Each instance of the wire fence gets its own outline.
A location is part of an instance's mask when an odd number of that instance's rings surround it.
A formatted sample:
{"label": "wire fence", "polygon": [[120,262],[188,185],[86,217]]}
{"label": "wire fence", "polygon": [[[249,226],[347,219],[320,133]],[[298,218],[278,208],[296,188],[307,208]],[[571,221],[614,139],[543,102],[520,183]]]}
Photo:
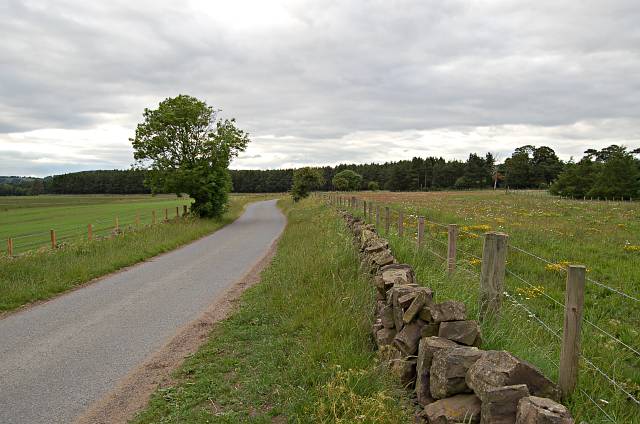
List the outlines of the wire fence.
{"label": "wire fence", "polygon": [[50,230],[25,233],[18,233],[17,235],[5,238],[7,256],[18,256],[36,250],[49,248],[54,249],[58,247],[63,243],[69,243],[75,240],[86,240],[107,237],[124,232],[134,231],[143,226],[161,223],[167,220],[184,216],[189,210],[187,205],[176,206],[175,212],[172,208],[147,209],[128,211],[116,215],[91,219],[85,224],[62,224],[53,226]]}
{"label": "wire fence", "polygon": [[[621,409],[626,402],[633,408],[640,407],[640,384],[637,388],[637,394],[624,383],[637,374],[640,366],[640,348],[633,343],[639,341],[638,337],[630,341],[617,332],[605,329],[602,316],[591,317],[588,308],[581,320],[585,325],[582,329],[583,348],[578,360],[587,366],[581,373],[585,374],[591,370],[614,390],[622,395],[618,402]],[[508,249],[516,255],[510,255],[505,267],[505,281],[504,298],[512,305],[524,313],[529,321],[537,325],[558,342],[564,343],[565,336],[562,325],[553,325],[546,321],[562,322],[566,307],[565,302],[558,299],[547,293],[545,287],[531,281],[529,277],[536,275],[529,270],[532,263],[518,259],[517,255],[521,254],[529,260],[542,264],[541,268],[556,272],[557,278],[567,276],[568,264],[549,259],[513,244],[509,244]],[[469,244],[462,246],[455,244],[450,235],[447,241],[440,238],[450,226],[439,222],[429,220],[414,213],[404,215],[417,223],[406,226],[412,229],[412,238],[425,242],[418,248],[436,258],[446,265],[451,262],[451,251],[453,242],[455,269],[461,271],[468,277],[480,281],[482,273],[463,265],[471,263],[478,265],[482,262],[483,254],[477,255],[472,250],[483,246]],[[592,383],[575,387],[575,396],[582,395],[599,410],[608,421],[616,422],[616,415],[609,409],[594,399],[596,388],[601,389],[600,385]],[[396,237],[403,233],[401,226],[406,225],[397,218],[400,212],[390,208],[389,223],[384,215],[373,217],[364,213],[362,217],[378,223]],[[585,275],[584,280],[587,295],[590,287],[597,287],[634,304],[640,302],[638,297]],[[608,340],[617,347],[613,360],[599,353],[600,345],[594,338],[596,336]],[[478,233],[464,227],[456,229],[469,240],[483,241]],[[331,201],[335,204],[350,207],[349,202],[356,202],[351,209],[358,215],[357,199],[342,200],[338,202],[335,197]],[[416,229],[418,219],[423,219],[425,224],[424,234],[418,234]],[[560,364],[552,359],[544,350],[540,350],[561,373]],[[376,205],[376,210],[386,210],[387,206]],[[435,250],[436,247],[444,248],[444,255]],[[529,295],[522,295],[518,292],[523,291]]]}

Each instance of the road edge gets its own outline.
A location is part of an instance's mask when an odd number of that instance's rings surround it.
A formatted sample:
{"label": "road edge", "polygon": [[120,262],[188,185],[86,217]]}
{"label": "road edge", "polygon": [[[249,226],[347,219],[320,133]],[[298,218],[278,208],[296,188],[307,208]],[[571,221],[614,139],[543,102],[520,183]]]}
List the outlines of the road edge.
{"label": "road edge", "polygon": [[227,288],[195,319],[183,326],[159,349],[145,358],[141,364],[131,371],[110,391],[106,395],[92,403],[80,416],[75,419],[74,424],[104,424],[127,423],[148,404],[150,398],[157,388],[169,386],[173,381],[172,372],[181,366],[187,357],[196,352],[208,339],[211,332],[217,323],[225,319],[235,311],[240,297],[245,290],[260,282],[262,272],[271,262],[277,251],[277,245],[287,226],[287,215],[278,207],[285,220],[282,229],[271,242],[264,255],[251,266],[246,273]]}

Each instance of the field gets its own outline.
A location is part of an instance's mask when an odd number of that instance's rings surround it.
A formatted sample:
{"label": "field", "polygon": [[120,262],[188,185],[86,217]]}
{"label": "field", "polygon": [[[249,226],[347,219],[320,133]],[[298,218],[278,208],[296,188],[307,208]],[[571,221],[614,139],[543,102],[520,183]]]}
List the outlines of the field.
{"label": "field", "polygon": [[[476,307],[483,233],[489,231],[500,231],[509,234],[505,307],[500,321],[485,324],[485,348],[507,349],[537,364],[549,375],[556,379],[563,321],[564,290],[567,264],[582,264],[588,267],[583,330],[581,370],[579,388],[568,402],[577,419],[592,422],[640,422],[640,405],[635,401],[640,395],[640,246],[640,207],[638,203],[588,202],[500,192],[476,192],[404,193],[373,192],[352,194],[393,211],[390,239],[397,257],[415,266],[423,283],[435,289],[441,299],[454,298]],[[451,278],[444,272],[447,238],[446,224],[459,224],[457,271]],[[415,247],[417,216],[426,216],[426,245],[420,252]],[[405,235],[401,238],[397,236],[397,210],[404,210]],[[384,234],[384,218],[380,228]]]}
{"label": "field", "polygon": [[208,342],[194,355],[189,357],[175,376],[173,385],[158,390],[145,411],[138,416],[134,423],[286,423],[411,423],[413,408],[408,405],[407,393],[394,382],[376,360],[370,335],[374,300],[374,288],[359,269],[359,262],[349,233],[333,211],[309,198],[293,206],[290,200],[280,201],[288,216],[288,223],[271,266],[263,272],[261,282],[244,292],[238,311],[214,330]]}
{"label": "field", "polygon": [[152,196],[148,195],[42,195],[33,196],[0,197],[0,238],[6,247],[7,237],[13,238],[15,253],[50,245],[50,229],[55,229],[58,242],[86,237],[88,224],[92,223],[94,235],[104,235],[112,232],[117,217],[121,227],[135,224],[137,214],[141,224],[149,224],[152,220],[152,211],[156,212],[158,221],[164,218],[165,209],[168,209],[168,217],[174,218],[176,206],[182,211],[182,205],[191,204],[190,198],[178,198],[173,195]]}
{"label": "field", "polygon": [[[0,198],[4,210],[0,211],[0,236],[3,242],[8,235],[14,237],[14,253],[27,252],[8,259],[4,251],[0,258],[0,312],[14,309],[26,303],[46,299],[100,276],[167,251],[212,232],[237,218],[247,203],[269,197],[265,195],[252,195],[232,196],[228,212],[220,220],[204,220],[192,218],[175,219],[175,209],[178,205],[182,215],[182,205],[191,202],[188,198],[180,199],[173,196],[48,196]],[[121,235],[91,242],[86,240],[87,222],[96,224],[95,236],[108,235],[113,231],[116,215],[120,220]],[[49,239],[49,228],[56,228],[60,248],[52,251]],[[150,225],[153,209],[157,213],[158,225]],[[169,222],[161,224],[165,208],[169,210]],[[140,217],[139,227],[135,223],[137,213]]]}

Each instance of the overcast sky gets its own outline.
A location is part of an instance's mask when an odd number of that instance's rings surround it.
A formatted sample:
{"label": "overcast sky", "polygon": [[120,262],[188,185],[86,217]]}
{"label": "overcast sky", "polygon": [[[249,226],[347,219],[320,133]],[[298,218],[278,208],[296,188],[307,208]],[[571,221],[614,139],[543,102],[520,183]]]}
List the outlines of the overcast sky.
{"label": "overcast sky", "polygon": [[128,168],[134,162],[129,141],[145,107],[155,108],[162,99],[183,93],[193,95],[220,109],[251,134],[252,144],[234,163],[233,168],[275,168],[346,162],[379,162],[431,155],[464,159],[472,151],[483,154],[490,150],[502,160],[521,144],[549,145],[564,159],[580,156],[586,148],[620,144],[640,148],[640,1],[424,1],[172,1],[0,0],[0,175],[44,175],[90,169]]}

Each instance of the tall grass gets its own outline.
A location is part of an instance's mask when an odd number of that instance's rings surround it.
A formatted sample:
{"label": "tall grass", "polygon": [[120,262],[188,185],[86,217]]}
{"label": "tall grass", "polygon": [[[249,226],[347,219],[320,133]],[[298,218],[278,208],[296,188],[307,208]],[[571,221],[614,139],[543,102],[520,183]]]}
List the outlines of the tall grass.
{"label": "tall grass", "polygon": [[[424,284],[433,288],[440,299],[458,299],[470,306],[472,315],[477,314],[482,233],[493,229],[509,233],[509,243],[543,258],[554,259],[547,263],[512,247],[508,252],[505,302],[500,321],[484,323],[485,348],[505,349],[536,364],[550,377],[557,379],[562,329],[566,266],[557,257],[572,263],[585,263],[589,269],[588,276],[636,296],[640,287],[637,279],[639,264],[633,252],[626,251],[624,239],[635,244],[640,230],[634,211],[635,205],[594,203],[560,200],[548,197],[505,196],[501,193],[381,193],[368,197],[382,204],[383,200],[395,210],[405,210],[405,238],[397,237],[397,213],[392,215],[391,245],[398,258],[415,266],[418,275]],[[618,386],[637,398],[640,394],[640,357],[632,350],[640,350],[638,330],[640,308],[638,304],[600,286],[587,282],[582,347],[583,356],[612,378]],[[582,359],[578,391],[567,401],[577,419],[591,423],[608,422],[640,422],[640,408],[586,361]],[[437,256],[446,257],[446,228],[439,224],[458,223],[463,230],[458,241],[457,273],[451,278],[444,272],[445,262]],[[424,249],[416,250],[416,218],[419,214],[428,218],[426,243]],[[600,228],[598,232],[588,231],[596,222]],[[605,334],[593,325],[609,333]]]}
{"label": "tall grass", "polygon": [[238,311],[214,330],[209,341],[176,373],[177,385],[159,390],[154,396],[148,408],[136,419],[135,423],[198,423],[205,422],[228,423],[248,422],[255,423],[287,422],[296,423],[409,423],[411,413],[402,400],[406,393],[390,380],[386,371],[376,362],[370,332],[374,294],[371,284],[361,275],[350,235],[335,214],[312,200],[305,200],[293,206],[288,200],[283,203],[288,216],[288,223],[272,263],[263,273],[261,282],[243,294]]}

